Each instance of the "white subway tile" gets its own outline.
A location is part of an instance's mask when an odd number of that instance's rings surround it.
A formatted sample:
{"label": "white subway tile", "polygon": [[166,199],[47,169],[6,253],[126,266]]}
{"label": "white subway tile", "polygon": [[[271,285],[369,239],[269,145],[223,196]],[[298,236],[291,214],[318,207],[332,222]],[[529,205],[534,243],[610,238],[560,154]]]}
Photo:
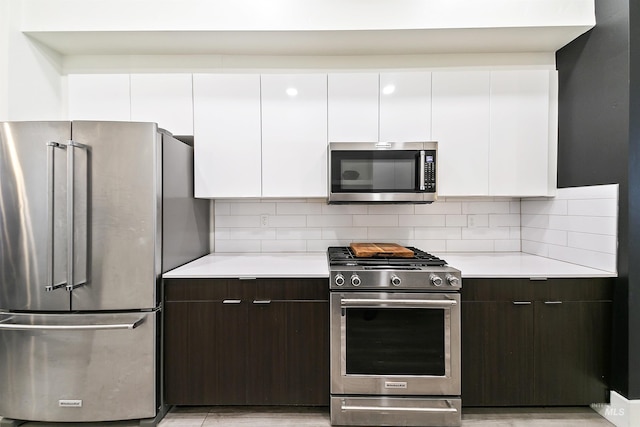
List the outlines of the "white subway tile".
{"label": "white subway tile", "polygon": [[273,216],[269,216],[268,221],[270,227],[284,228],[293,227],[307,227],[307,217],[303,215],[275,215]]}
{"label": "white subway tile", "polygon": [[415,239],[417,239],[425,241],[430,240],[442,240],[461,239],[462,235],[461,228],[457,227],[427,227],[425,228],[415,228]]}
{"label": "white subway tile", "polygon": [[568,215],[585,216],[594,216],[617,217],[618,211],[617,201],[613,199],[597,199],[593,200],[568,200]]}
{"label": "white subway tile", "polygon": [[229,239],[246,240],[251,240],[274,239],[276,236],[275,229],[267,228],[234,228],[229,230]]}
{"label": "white subway tile", "polygon": [[562,200],[552,199],[548,201],[527,201],[523,200],[521,203],[521,213],[526,214],[531,214],[538,215],[542,214],[565,215],[567,214],[567,200]]}
{"label": "white subway tile", "polygon": [[616,260],[616,256],[612,254],[608,254],[581,249],[561,246],[549,245],[549,257],[555,259],[572,263],[611,272],[617,271]]}
{"label": "white subway tile", "polygon": [[261,240],[216,240],[215,245],[215,252],[242,252],[244,253],[249,252],[261,252]]}
{"label": "white subway tile", "polygon": [[214,201],[214,211],[215,215],[230,215],[230,203],[221,201]]}
{"label": "white subway tile", "polygon": [[561,229],[563,230],[617,236],[617,218],[613,217],[598,217],[576,216],[563,216],[565,217],[550,216],[549,221],[549,228],[554,229]]}
{"label": "white subway tile", "polygon": [[531,254],[545,257],[549,257],[549,245],[545,243],[539,242],[529,241],[522,238],[521,245],[521,250],[522,252]]}
{"label": "white subway tile", "polygon": [[322,232],[320,228],[278,228],[275,238],[279,240],[317,240],[322,239]]}
{"label": "white subway tile", "polygon": [[367,214],[367,205],[351,204],[344,204],[330,205],[326,204],[322,206],[322,214],[329,215],[354,214]]}
{"label": "white subway tile", "polygon": [[369,227],[368,230],[368,239],[373,240],[384,240],[392,242],[396,240],[403,241],[407,241],[414,238],[414,229],[410,227]]}
{"label": "white subway tile", "polygon": [[494,240],[446,240],[447,252],[494,252]]}
{"label": "white subway tile", "polygon": [[214,228],[216,229],[212,230],[212,234],[214,239],[226,240],[230,239],[230,230],[232,229],[226,228]]}
{"label": "white subway tile", "polygon": [[379,227],[394,227],[398,226],[398,215],[353,215],[353,226]]}
{"label": "white subway tile", "polygon": [[481,227],[477,228],[462,228],[462,240],[492,240],[501,239],[505,240],[509,239],[510,235],[510,229],[507,227],[490,228],[486,227]]}
{"label": "white subway tile", "polygon": [[521,203],[518,199],[518,201],[514,201],[510,202],[510,213],[515,214],[520,214],[521,212]]}
{"label": "white subway tile", "polygon": [[322,205],[319,203],[309,203],[305,202],[297,203],[290,203],[277,203],[276,207],[276,211],[278,215],[291,215],[314,214],[321,214],[322,210]]}
{"label": "white subway tile", "polygon": [[617,184],[608,184],[604,185],[599,185],[578,187],[564,188],[558,189],[556,197],[563,199],[618,199],[619,185]]}
{"label": "white subway tile", "polygon": [[520,217],[521,225],[522,227],[539,228],[549,228],[549,215],[522,214]]}
{"label": "white subway tile", "polygon": [[468,226],[468,222],[467,215],[446,215],[445,221],[446,227],[466,227]]}
{"label": "white subway tile", "polygon": [[371,215],[392,215],[396,214],[410,215],[414,214],[414,205],[410,204],[385,204],[381,205],[368,205],[367,213]]}
{"label": "white subway tile", "polygon": [[311,240],[307,241],[307,252],[325,252],[329,246],[347,246],[353,241],[350,239],[328,239],[324,240]]}
{"label": "white subway tile", "polygon": [[216,227],[228,228],[235,227],[233,228],[241,227],[248,228],[255,227],[259,227],[260,223],[260,217],[253,215],[234,215],[230,216],[220,216],[216,217]]}
{"label": "white subway tile", "polygon": [[520,214],[489,214],[489,227],[501,227],[506,226],[515,227],[520,226]]}
{"label": "white subway tile", "polygon": [[563,230],[540,229],[523,227],[521,229],[521,238],[524,240],[535,241],[550,244],[567,246],[567,232]]}
{"label": "white subway tile", "polygon": [[467,215],[467,227],[489,227],[489,215],[487,214],[469,214],[471,215]]}
{"label": "white subway tile", "polygon": [[365,227],[338,227],[334,228],[322,228],[322,239],[328,240],[361,239],[367,239],[368,235],[368,229]]}
{"label": "white subway tile", "polygon": [[429,253],[442,252],[446,252],[446,240],[413,240],[408,242],[408,245],[415,247]]}
{"label": "white subway tile", "polygon": [[521,238],[521,227],[510,227],[510,231],[509,236],[510,239],[515,239],[520,240]]}
{"label": "white subway tile", "polygon": [[615,236],[602,235],[587,233],[568,232],[568,246],[580,249],[590,250],[598,252],[602,252],[615,255],[617,251],[617,240]]}
{"label": "white subway tile", "polygon": [[353,215],[307,215],[307,226],[312,227],[353,227]]}
{"label": "white subway tile", "polygon": [[276,204],[269,202],[257,202],[240,201],[236,202],[230,202],[230,215],[260,215],[265,214],[276,215]]}
{"label": "white subway tile", "polygon": [[520,252],[521,243],[519,239],[515,240],[509,239],[511,240],[494,240],[494,250],[497,252]]}
{"label": "white subway tile", "polygon": [[461,214],[462,212],[462,202],[444,202],[439,200],[430,204],[420,204],[415,206],[415,213],[418,214],[430,215]]}
{"label": "white subway tile", "polygon": [[446,225],[445,215],[430,215],[399,215],[399,225],[402,226],[427,227],[442,227]]}
{"label": "white subway tile", "polygon": [[492,202],[488,201],[475,201],[471,202],[466,202],[462,203],[462,214],[482,214],[501,213],[506,214],[510,213],[510,201],[496,201]]}
{"label": "white subway tile", "polygon": [[261,252],[306,252],[307,248],[306,241],[304,240],[261,240]]}

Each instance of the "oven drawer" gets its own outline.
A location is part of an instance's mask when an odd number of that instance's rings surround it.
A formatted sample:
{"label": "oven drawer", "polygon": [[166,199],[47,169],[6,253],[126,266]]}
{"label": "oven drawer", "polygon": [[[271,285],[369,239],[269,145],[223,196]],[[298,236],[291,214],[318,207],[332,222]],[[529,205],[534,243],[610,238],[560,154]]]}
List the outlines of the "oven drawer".
{"label": "oven drawer", "polygon": [[461,383],[460,376],[460,293],[332,292],[330,297],[331,371],[331,394],[451,396],[460,394]]}
{"label": "oven drawer", "polygon": [[331,396],[331,425],[392,426],[461,426],[461,398],[440,398],[370,397],[348,396]]}

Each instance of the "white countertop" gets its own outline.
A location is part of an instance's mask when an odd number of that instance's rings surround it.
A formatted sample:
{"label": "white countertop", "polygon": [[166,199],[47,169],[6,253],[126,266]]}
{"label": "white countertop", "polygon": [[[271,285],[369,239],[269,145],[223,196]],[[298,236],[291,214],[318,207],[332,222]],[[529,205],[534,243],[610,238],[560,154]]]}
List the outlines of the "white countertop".
{"label": "white countertop", "polygon": [[[304,278],[329,276],[327,257],[325,252],[313,253],[213,253],[165,273],[163,278],[205,278],[212,277],[222,278],[297,277]],[[507,253],[442,253],[434,255],[446,260],[449,265],[460,270],[463,278],[538,278],[587,277],[617,277],[616,273],[581,266],[538,256],[517,252]]]}

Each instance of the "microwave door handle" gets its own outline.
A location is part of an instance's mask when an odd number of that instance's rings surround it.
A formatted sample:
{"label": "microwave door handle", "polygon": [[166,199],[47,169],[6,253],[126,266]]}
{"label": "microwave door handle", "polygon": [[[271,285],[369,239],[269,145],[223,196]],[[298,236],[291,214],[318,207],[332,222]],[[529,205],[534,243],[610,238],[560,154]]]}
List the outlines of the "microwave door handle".
{"label": "microwave door handle", "polygon": [[419,189],[420,191],[424,191],[426,190],[425,183],[425,150],[420,150],[419,167]]}

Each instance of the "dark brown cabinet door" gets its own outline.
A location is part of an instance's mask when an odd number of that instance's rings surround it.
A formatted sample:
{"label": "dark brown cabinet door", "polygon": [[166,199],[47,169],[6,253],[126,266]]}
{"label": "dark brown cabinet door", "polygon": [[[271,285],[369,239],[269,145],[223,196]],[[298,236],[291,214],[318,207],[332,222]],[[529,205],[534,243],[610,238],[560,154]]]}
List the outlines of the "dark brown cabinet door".
{"label": "dark brown cabinet door", "polygon": [[533,402],[534,391],[532,381],[534,370],[533,336],[534,332],[534,308],[532,303],[516,304],[510,301],[484,301],[480,302],[463,302],[461,311],[462,325],[462,399],[465,406],[496,406],[525,405]]}
{"label": "dark brown cabinet door", "polygon": [[329,395],[328,285],[326,279],[262,279],[254,280],[218,279],[165,280],[165,327],[164,332],[165,364],[165,398],[167,403],[183,405],[328,405]]}
{"label": "dark brown cabinet door", "polygon": [[610,335],[611,303],[600,301],[535,302],[536,321],[535,346],[535,402],[540,405],[587,405],[591,403],[606,401],[607,387],[606,380],[609,361],[608,343]]}

